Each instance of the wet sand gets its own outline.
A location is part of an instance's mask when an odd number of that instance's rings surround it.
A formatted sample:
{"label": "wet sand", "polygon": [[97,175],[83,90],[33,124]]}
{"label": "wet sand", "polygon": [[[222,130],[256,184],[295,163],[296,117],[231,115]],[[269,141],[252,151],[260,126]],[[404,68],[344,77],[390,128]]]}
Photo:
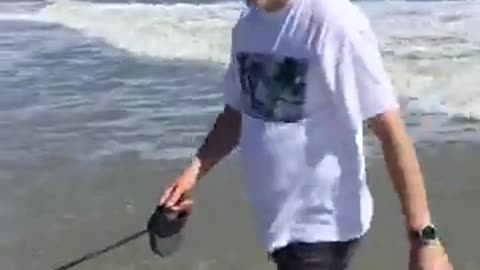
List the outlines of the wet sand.
{"label": "wet sand", "polygon": [[[0,269],[24,270],[51,269],[96,249],[104,247],[136,231],[143,229],[150,212],[164,186],[180,171],[187,161],[155,161],[141,160],[135,156],[119,156],[114,159],[88,163],[58,158],[43,161],[39,164],[15,163],[0,162],[0,216],[2,223],[0,230]],[[150,252],[146,236],[91,261],[82,264],[73,269],[132,269],[219,270],[236,269],[249,270],[274,269],[274,265],[267,261],[259,239],[255,233],[251,213],[242,191],[236,159],[235,154],[221,164],[203,180],[196,193],[196,203],[195,210],[186,229],[186,238],[181,251],[174,256],[166,259],[156,257]],[[427,145],[419,147],[418,151],[426,178],[433,214],[448,244],[451,257],[458,270],[480,270],[476,230],[480,225],[480,216],[478,209],[480,202],[480,145],[454,143],[442,145]],[[370,183],[375,197],[376,213],[372,229],[355,258],[352,270],[390,269],[395,270],[405,270],[407,261],[407,247],[396,195],[391,186],[381,159],[369,159]]]}

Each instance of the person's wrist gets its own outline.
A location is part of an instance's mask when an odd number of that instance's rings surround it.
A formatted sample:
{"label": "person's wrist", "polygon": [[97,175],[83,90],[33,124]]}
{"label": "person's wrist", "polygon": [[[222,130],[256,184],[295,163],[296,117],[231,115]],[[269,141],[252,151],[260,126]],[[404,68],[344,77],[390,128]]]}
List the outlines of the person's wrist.
{"label": "person's wrist", "polygon": [[421,214],[419,213],[414,214],[416,215],[410,215],[412,216],[407,218],[407,226],[409,230],[414,231],[418,231],[422,230],[425,226],[432,224],[432,220],[428,210],[427,208],[426,210],[421,212]]}
{"label": "person's wrist", "polygon": [[202,163],[199,157],[198,156],[194,156],[191,160],[190,167],[190,171],[198,175],[200,171],[202,164]]}
{"label": "person's wrist", "polygon": [[440,237],[439,238],[438,228],[434,224],[430,222],[420,227],[415,227],[415,229],[409,230],[409,240],[410,240],[412,244],[420,246],[426,246],[430,247],[441,246]]}
{"label": "person's wrist", "polygon": [[421,215],[413,215],[409,217],[407,217],[406,224],[406,228],[409,238],[413,236],[418,236],[419,233],[427,226],[433,224],[432,220],[428,211],[423,211],[426,212]]}

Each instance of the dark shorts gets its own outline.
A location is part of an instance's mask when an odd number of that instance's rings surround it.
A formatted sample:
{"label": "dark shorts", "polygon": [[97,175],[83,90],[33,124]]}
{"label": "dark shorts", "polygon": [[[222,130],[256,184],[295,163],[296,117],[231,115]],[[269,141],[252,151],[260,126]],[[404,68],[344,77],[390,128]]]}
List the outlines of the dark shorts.
{"label": "dark shorts", "polygon": [[271,254],[271,257],[276,264],[278,270],[346,270],[361,239],[358,239],[344,242],[329,242],[307,243],[293,243],[286,246],[275,251]]}

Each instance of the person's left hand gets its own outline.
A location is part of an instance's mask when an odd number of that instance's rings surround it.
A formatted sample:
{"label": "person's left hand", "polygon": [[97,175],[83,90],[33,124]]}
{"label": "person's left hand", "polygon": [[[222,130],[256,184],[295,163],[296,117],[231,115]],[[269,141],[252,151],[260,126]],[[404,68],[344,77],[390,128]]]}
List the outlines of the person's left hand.
{"label": "person's left hand", "polygon": [[409,270],[452,270],[454,269],[452,265],[449,260],[448,256],[445,249],[441,244],[435,245],[421,245],[416,243],[412,243],[411,246],[410,255]]}

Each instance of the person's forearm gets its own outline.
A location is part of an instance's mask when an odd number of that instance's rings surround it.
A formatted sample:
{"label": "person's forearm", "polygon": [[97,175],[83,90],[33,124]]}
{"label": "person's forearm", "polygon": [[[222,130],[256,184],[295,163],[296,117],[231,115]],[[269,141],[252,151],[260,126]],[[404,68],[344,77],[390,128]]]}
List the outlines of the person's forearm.
{"label": "person's forearm", "polygon": [[406,224],[409,230],[419,230],[423,226],[431,222],[424,180],[421,171],[414,146],[409,137],[404,133],[397,133],[397,136],[390,138],[382,143],[383,152],[387,168],[392,180],[395,189],[399,197],[401,203],[402,211],[406,218]]}
{"label": "person's forearm", "polygon": [[217,118],[211,130],[206,137],[203,143],[199,148],[190,166],[186,169],[185,173],[191,174],[196,179],[200,179],[213,167],[232,151],[238,144],[240,134],[241,122],[240,114],[232,109],[227,107]]}

